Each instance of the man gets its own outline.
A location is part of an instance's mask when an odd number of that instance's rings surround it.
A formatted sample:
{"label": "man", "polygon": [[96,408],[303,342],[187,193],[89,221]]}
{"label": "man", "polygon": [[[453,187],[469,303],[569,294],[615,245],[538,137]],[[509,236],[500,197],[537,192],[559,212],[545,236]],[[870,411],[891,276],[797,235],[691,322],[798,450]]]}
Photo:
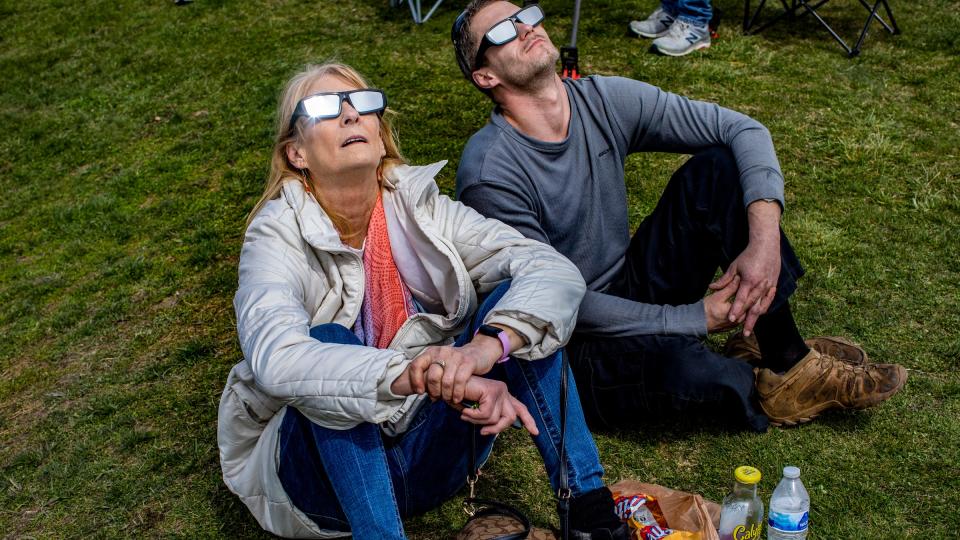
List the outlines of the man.
{"label": "man", "polygon": [[[716,105],[688,100],[637,81],[609,76],[563,81],[554,72],[558,53],[541,23],[544,14],[536,5],[521,9],[506,1],[473,0],[455,23],[452,36],[463,75],[496,103],[490,122],[468,141],[457,174],[457,194],[462,202],[511,225],[528,237],[549,243],[578,266],[589,288],[579,311],[576,333],[568,348],[587,420],[593,426],[623,427],[671,413],[713,412],[762,432],[769,426],[805,423],[829,408],[864,408],[884,401],[902,388],[907,372],[900,365],[868,363],[864,351],[843,338],[801,338],[787,301],[804,271],[778,224],[783,206],[783,179],[768,131],[759,122]],[[654,211],[629,236],[624,171],[626,155],[640,151],[663,151],[696,154],[674,174]],[[701,342],[704,335],[741,328],[728,342],[726,355],[715,354]]]}
{"label": "man", "polygon": [[662,0],[660,6],[643,21],[635,20],[629,23],[629,30],[640,37],[653,38],[652,46],[663,54],[671,56],[682,56],[699,49],[708,48],[712,42],[709,24],[713,14],[711,0]]}

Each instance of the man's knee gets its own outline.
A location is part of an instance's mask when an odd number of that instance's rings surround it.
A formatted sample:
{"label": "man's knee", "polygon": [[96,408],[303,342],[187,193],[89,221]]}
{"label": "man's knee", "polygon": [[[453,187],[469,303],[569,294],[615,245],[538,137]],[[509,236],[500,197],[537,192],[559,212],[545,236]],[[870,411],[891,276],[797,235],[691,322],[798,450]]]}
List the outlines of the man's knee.
{"label": "man's knee", "polygon": [[731,150],[725,146],[713,146],[698,152],[691,157],[689,161],[705,161],[712,168],[727,173],[731,173],[735,176],[739,176],[739,170],[736,163],[736,160]]}
{"label": "man's knee", "polygon": [[684,192],[683,199],[693,202],[698,207],[705,205],[710,206],[720,201],[742,201],[742,190],[739,170],[732,152],[725,146],[713,146],[696,153],[674,174],[668,191],[679,188]]}
{"label": "man's knee", "polygon": [[724,146],[713,146],[696,153],[687,163],[697,171],[699,179],[712,178],[716,182],[722,184],[728,184],[736,190],[740,190],[740,172],[733,154],[729,148]]}

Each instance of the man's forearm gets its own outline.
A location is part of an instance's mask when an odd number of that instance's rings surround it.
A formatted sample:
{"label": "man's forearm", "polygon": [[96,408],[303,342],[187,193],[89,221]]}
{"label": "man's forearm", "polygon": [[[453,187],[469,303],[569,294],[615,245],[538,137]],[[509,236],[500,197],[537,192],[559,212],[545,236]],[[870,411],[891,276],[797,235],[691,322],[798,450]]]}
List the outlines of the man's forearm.
{"label": "man's forearm", "polygon": [[777,201],[758,200],[751,203],[747,208],[749,231],[749,243],[758,246],[768,246],[779,250],[780,232],[779,225],[782,212],[780,205]]}
{"label": "man's forearm", "polygon": [[658,335],[671,334],[701,336],[706,336],[706,320],[702,301],[693,304],[673,306],[648,304],[593,291],[587,291],[578,311],[577,333],[615,338],[642,335]]}

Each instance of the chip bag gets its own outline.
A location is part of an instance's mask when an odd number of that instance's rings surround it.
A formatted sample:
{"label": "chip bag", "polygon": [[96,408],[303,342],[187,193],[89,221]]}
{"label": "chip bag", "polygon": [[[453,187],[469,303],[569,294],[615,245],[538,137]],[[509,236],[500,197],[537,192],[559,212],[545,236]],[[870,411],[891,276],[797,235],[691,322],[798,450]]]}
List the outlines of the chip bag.
{"label": "chip bag", "polygon": [[[718,520],[719,512],[719,505],[702,499],[699,495],[682,492],[654,484],[645,484],[630,480],[624,480],[610,487],[615,503],[616,511],[621,520],[627,522],[631,528],[632,536],[635,540],[719,540],[714,522]],[[680,526],[690,530],[679,530]]]}

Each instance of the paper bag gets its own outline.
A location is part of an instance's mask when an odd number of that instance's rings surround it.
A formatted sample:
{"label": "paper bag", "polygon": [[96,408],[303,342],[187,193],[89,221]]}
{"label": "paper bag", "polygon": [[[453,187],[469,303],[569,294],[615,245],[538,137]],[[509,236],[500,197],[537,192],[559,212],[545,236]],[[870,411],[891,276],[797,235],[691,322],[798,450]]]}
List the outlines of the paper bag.
{"label": "paper bag", "polygon": [[658,485],[645,483],[634,480],[623,480],[609,487],[612,492],[637,493],[643,493],[656,497],[668,526],[672,529],[699,532],[703,540],[720,540],[717,530],[719,526],[720,507],[717,503],[703,499],[699,494],[694,494],[672,489]]}

